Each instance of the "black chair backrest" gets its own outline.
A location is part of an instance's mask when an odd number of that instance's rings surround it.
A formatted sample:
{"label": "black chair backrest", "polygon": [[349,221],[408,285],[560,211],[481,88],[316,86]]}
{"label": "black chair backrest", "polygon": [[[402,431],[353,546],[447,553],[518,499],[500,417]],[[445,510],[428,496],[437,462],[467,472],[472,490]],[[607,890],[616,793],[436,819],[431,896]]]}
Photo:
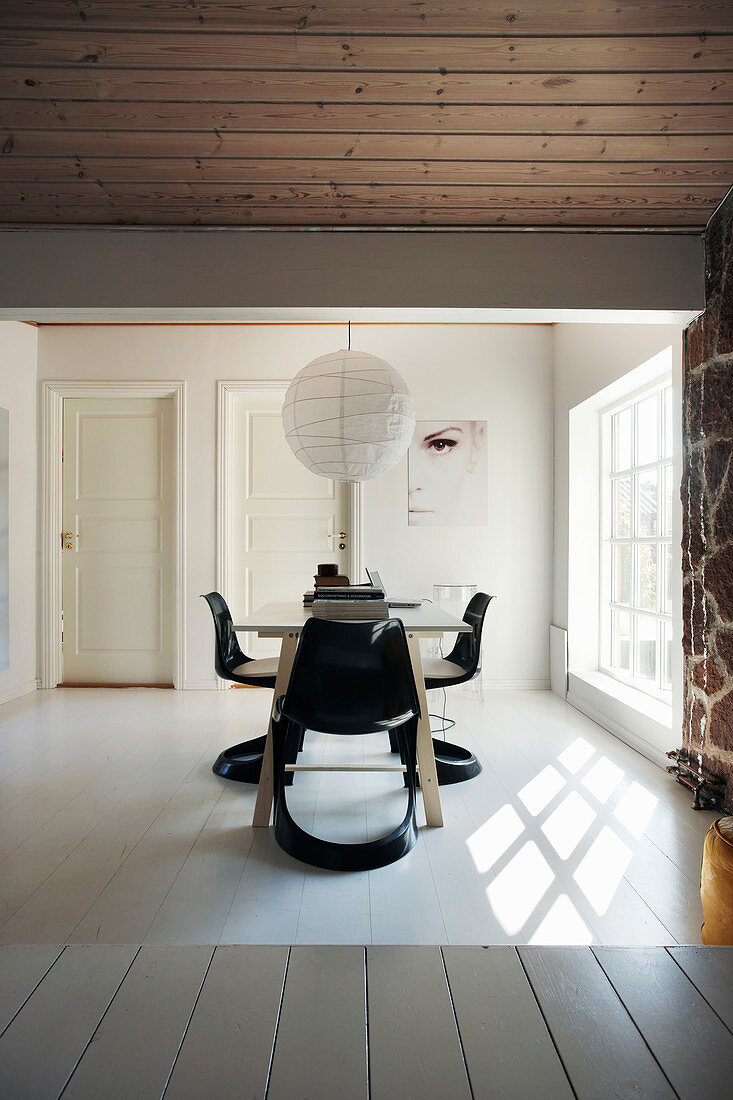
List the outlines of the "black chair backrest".
{"label": "black chair backrest", "polygon": [[403,623],[396,619],[373,622],[339,622],[330,620],[308,619],[304,624],[282,708],[283,715],[299,725],[315,731],[338,734],[359,734],[385,731],[400,725],[421,713]]}
{"label": "black chair backrest", "polygon": [[231,615],[227,604],[223,597],[217,592],[211,592],[202,596],[207,601],[213,616],[216,636],[215,657],[215,667],[218,675],[224,679],[230,679],[233,669],[251,660],[240,649],[233,627]]}
{"label": "black chair backrest", "polygon": [[446,658],[464,669],[466,674],[474,675],[478,668],[480,658],[482,629],[486,612],[490,602],[494,597],[481,592],[474,595],[469,602],[463,616],[463,621],[472,626],[472,633],[459,634],[453,648]]}

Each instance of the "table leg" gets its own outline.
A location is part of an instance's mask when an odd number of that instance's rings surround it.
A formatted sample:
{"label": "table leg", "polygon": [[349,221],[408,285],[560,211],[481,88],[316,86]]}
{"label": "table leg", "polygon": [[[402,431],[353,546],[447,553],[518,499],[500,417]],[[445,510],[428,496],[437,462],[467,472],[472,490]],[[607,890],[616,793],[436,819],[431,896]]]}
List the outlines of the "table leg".
{"label": "table leg", "polygon": [[424,674],[419,641],[419,635],[407,632],[408,645],[421,713],[418,724],[417,739],[417,755],[419,771],[420,787],[422,793],[427,825],[438,827],[443,826],[443,820],[441,804],[425,687]]}
{"label": "table leg", "polygon": [[287,633],[282,639],[272,705],[266,738],[253,821],[254,827],[268,827],[270,823],[273,795],[273,780],[272,717],[277,699],[286,692],[299,637],[299,633]]}

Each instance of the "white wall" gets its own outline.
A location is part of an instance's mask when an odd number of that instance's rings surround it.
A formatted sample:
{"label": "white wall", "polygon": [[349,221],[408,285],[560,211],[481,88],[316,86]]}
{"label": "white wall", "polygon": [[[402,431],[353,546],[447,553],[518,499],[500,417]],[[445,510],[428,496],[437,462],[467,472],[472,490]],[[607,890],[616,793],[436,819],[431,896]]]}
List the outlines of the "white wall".
{"label": "white wall", "polygon": [[[546,326],[434,325],[395,325],[352,326],[352,344],[386,359],[403,373],[415,397],[418,419],[487,419],[489,472],[489,527],[446,530],[407,527],[407,469],[405,460],[392,473],[365,486],[365,561],[378,565],[391,587],[429,593],[433,582],[470,582],[497,596],[487,620],[484,668],[491,679],[535,686],[548,683],[548,635],[552,590],[552,330]],[[42,327],[39,338],[39,379],[186,379],[188,386],[187,463],[187,683],[213,683],[211,628],[198,593],[210,590],[215,578],[216,379],[289,379],[310,359],[345,345],[344,325],[297,325],[113,326]]]}
{"label": "white wall", "polygon": [[[553,623],[565,629],[568,625],[568,554],[569,418],[570,410],[668,347],[674,347],[679,364],[681,353],[682,329],[676,325],[609,325],[559,324],[554,327],[554,445],[555,467],[554,516],[554,541],[555,559],[553,593]],[[678,391],[681,377],[678,370],[675,384]]]}
{"label": "white wall", "polygon": [[0,322],[0,406],[9,409],[9,579],[10,667],[0,671],[0,703],[36,689],[36,472],[37,468],[36,369],[37,329],[20,322]]}

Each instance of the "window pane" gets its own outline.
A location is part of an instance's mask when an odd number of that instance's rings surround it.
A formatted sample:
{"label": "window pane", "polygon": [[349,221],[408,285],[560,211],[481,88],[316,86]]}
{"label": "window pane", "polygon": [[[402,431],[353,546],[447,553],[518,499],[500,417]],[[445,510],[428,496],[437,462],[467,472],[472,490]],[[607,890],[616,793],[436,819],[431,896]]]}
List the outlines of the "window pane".
{"label": "window pane", "polygon": [[636,412],[637,437],[636,442],[636,465],[641,465],[655,461],[658,457],[658,394],[655,393],[635,404]]}
{"label": "window pane", "polygon": [[662,467],[662,472],[664,487],[664,500],[663,515],[661,533],[668,537],[672,535],[672,524],[674,493],[674,475],[672,465],[670,464]]}
{"label": "window pane", "polygon": [[664,549],[665,575],[663,609],[664,613],[668,614],[672,614],[672,548],[671,544],[665,544]]}
{"label": "window pane", "polygon": [[673,629],[672,622],[662,621],[662,655],[663,659],[662,678],[662,689],[668,691],[672,691],[672,675]]}
{"label": "window pane", "polygon": [[613,591],[612,598],[614,602],[619,603],[630,604],[631,600],[631,545],[613,545]]}
{"label": "window pane", "polygon": [[631,535],[631,483],[629,477],[623,477],[613,480],[612,527],[612,533],[614,537],[627,537]]}
{"label": "window pane", "polygon": [[648,681],[655,681],[657,673],[657,623],[655,619],[635,614],[634,619],[635,644],[634,675]]}
{"label": "window pane", "polygon": [[615,609],[612,612],[612,642],[611,667],[626,671],[630,671],[631,629],[631,617],[629,613]]}
{"label": "window pane", "polygon": [[672,457],[674,452],[673,449],[674,431],[672,401],[672,388],[669,386],[664,389],[662,393],[664,424],[663,457]]}
{"label": "window pane", "polygon": [[635,533],[637,537],[654,536],[657,532],[658,482],[658,476],[656,468],[636,476],[637,523]]}
{"label": "window pane", "polygon": [[629,468],[632,464],[632,408],[629,407],[612,416],[613,457],[613,470],[615,471]]}
{"label": "window pane", "polygon": [[657,547],[655,543],[642,543],[636,545],[636,568],[637,584],[636,603],[638,607],[656,612],[657,608]]}

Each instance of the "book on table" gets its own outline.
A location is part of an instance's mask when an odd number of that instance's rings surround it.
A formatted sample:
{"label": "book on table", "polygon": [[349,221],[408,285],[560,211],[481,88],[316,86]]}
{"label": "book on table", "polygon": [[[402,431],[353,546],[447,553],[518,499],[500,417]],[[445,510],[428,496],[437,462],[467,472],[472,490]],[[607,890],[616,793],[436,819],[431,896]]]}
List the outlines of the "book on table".
{"label": "book on table", "polygon": [[376,602],[385,600],[385,592],[381,589],[375,588],[369,585],[355,586],[335,586],[307,591],[304,595],[304,604],[311,604],[315,599],[328,601],[357,603],[358,602]]}
{"label": "book on table", "polygon": [[355,600],[350,599],[338,600],[316,598],[310,605],[312,617],[343,620],[372,620],[387,619],[389,615],[388,605],[385,599]]}

